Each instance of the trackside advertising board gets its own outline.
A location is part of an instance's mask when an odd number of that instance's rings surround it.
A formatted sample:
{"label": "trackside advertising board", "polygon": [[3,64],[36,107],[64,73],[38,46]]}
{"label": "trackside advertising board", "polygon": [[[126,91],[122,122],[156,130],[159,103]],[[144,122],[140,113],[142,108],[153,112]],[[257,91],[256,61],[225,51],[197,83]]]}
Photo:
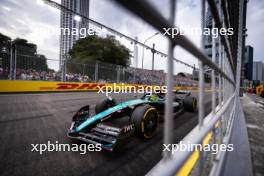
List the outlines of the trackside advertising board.
{"label": "trackside advertising board", "polygon": [[[58,82],[38,81],[32,81],[12,80],[0,80],[0,93],[6,93],[27,92],[56,92],[77,91],[97,91],[101,88],[118,86],[122,87],[123,86],[133,86],[137,87],[142,86],[146,86],[148,85],[129,84],[119,83],[121,84],[105,83],[91,83],[71,82]],[[175,87],[175,89],[182,90],[197,90],[197,87]]]}

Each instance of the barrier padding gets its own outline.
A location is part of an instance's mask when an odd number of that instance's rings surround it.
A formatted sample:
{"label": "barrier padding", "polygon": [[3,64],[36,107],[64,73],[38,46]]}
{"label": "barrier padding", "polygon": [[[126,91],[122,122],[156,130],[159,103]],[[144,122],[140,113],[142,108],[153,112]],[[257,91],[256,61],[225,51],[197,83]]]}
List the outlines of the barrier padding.
{"label": "barrier padding", "polygon": [[[26,92],[55,92],[76,91],[98,91],[101,87],[110,86],[114,87],[114,84],[105,83],[90,83],[70,82],[58,82],[38,81],[33,81],[13,80],[0,80],[0,93],[5,93]],[[187,87],[183,86],[185,87],[175,87],[176,90],[197,90],[197,87]],[[117,86],[133,86],[137,87],[138,86],[142,86],[146,87],[148,85],[130,84],[115,84]]]}

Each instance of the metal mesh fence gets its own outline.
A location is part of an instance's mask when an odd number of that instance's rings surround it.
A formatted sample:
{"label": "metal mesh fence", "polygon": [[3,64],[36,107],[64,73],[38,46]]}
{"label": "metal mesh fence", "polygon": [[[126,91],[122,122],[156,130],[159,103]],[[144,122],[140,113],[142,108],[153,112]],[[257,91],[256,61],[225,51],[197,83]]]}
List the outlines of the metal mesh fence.
{"label": "metal mesh fence", "polygon": [[[76,63],[71,60],[66,63],[66,72],[65,77],[67,82],[88,82],[111,83],[131,83],[153,85],[165,85],[165,77],[166,73],[162,70],[154,70],[142,69],[131,67],[126,67],[118,65],[96,61],[92,61],[84,63]],[[13,57],[13,61],[10,65],[11,56],[3,52],[0,57],[0,79],[27,80],[57,81],[61,81],[62,74],[60,70],[58,69],[59,65],[59,60],[47,59],[42,55],[30,56],[18,54]],[[173,76],[174,82],[174,86],[189,86],[198,87],[198,80],[195,76],[191,74],[187,75],[182,74],[178,74]]]}
{"label": "metal mesh fence", "polygon": [[[207,8],[211,14],[212,27],[217,29],[233,27],[235,31],[234,36],[219,35],[218,40],[219,56],[216,55],[216,39],[212,37],[212,52],[211,56],[205,54],[205,39],[203,35],[201,37],[201,44],[200,49],[185,36],[180,34],[176,35],[170,34],[166,36],[169,41],[168,50],[167,70],[166,81],[167,88],[164,124],[164,145],[168,145],[172,144],[175,137],[173,133],[173,103],[172,94],[174,80],[173,79],[173,67],[174,50],[176,46],[180,46],[199,60],[199,90],[198,95],[199,101],[198,120],[198,124],[182,141],[183,143],[198,144],[202,146],[206,143],[214,144],[219,143],[226,145],[230,142],[230,138],[234,119],[238,113],[238,108],[239,100],[238,95],[240,84],[241,58],[242,58],[243,10],[244,0],[226,1],[209,1],[201,0],[201,31],[204,31],[205,23],[205,9]],[[226,151],[222,151],[215,155],[210,159],[204,150],[178,150],[173,153],[168,150],[163,150],[163,159],[146,175],[189,175],[191,171],[197,170],[197,175],[221,175],[225,160]],[[178,1],[170,0],[169,10],[170,14],[169,19],[165,18],[160,11],[155,8],[149,1],[133,0],[135,1],[114,0],[119,4],[136,15],[162,33],[164,28],[168,29],[175,27],[176,5]],[[211,85],[212,92],[211,94],[212,110],[206,117],[205,112],[205,95],[206,79],[205,66],[211,69]],[[220,131],[220,138],[216,139],[217,135],[216,129]],[[218,94],[219,101],[216,104],[216,94]],[[207,168],[206,163],[210,164]]]}

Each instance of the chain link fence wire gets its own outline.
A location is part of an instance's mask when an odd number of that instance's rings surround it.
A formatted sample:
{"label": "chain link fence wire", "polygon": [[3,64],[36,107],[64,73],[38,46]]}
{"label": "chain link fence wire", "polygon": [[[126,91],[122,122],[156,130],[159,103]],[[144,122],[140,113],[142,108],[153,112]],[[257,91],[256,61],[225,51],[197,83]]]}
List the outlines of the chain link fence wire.
{"label": "chain link fence wire", "polygon": [[[135,84],[158,85],[165,85],[165,74],[164,70],[152,70],[130,67],[126,67],[119,65],[97,61],[91,61],[84,63],[77,63],[72,59],[66,63],[66,72],[65,77],[67,82],[87,82],[110,83],[128,83]],[[13,55],[12,65],[10,70],[10,65],[11,55],[7,53],[1,53],[0,58],[0,79],[25,80],[57,81],[62,81],[61,76],[61,71],[55,66],[59,66],[59,60],[51,59],[47,59],[45,56],[41,55],[32,56],[20,54]],[[198,79],[196,75],[197,69],[192,74],[180,73],[174,76],[174,86],[185,86],[198,87]],[[207,86],[208,88],[210,83],[209,81]]]}

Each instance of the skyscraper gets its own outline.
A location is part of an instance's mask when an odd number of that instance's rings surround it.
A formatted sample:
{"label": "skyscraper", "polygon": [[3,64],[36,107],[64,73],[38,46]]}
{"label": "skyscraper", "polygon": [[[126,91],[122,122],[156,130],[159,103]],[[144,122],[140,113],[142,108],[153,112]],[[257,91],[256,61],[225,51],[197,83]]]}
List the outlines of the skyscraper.
{"label": "skyscraper", "polygon": [[[66,55],[72,47],[75,42],[79,39],[79,35],[73,35],[73,30],[78,32],[80,28],[87,28],[88,30],[89,24],[87,21],[83,20],[79,17],[67,11],[62,10],[61,12],[60,25],[61,29],[60,42],[60,68],[63,63],[64,62],[62,62]],[[89,18],[89,0],[61,0],[61,4],[67,8]],[[65,33],[66,29],[68,32]]]}
{"label": "skyscraper", "polygon": [[259,80],[260,82],[264,81],[264,76],[263,78],[264,72],[264,63],[263,63],[260,61],[254,61],[253,64],[253,80]]}
{"label": "skyscraper", "polygon": [[253,47],[252,47],[248,45],[245,48],[244,58],[243,62],[244,66],[244,78],[248,80],[252,80],[252,76],[253,70],[252,72],[253,66]]}

